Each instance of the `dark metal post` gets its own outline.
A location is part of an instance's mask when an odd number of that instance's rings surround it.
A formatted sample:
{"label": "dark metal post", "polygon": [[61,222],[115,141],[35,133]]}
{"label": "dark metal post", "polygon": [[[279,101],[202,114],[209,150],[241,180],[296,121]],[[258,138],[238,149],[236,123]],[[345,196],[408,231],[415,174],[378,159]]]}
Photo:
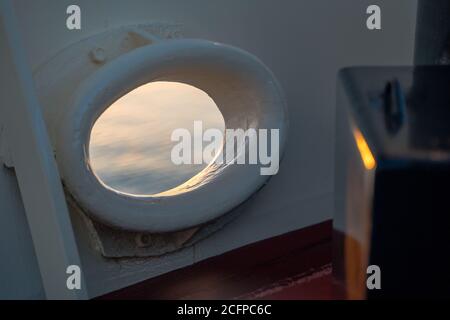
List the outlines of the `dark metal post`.
{"label": "dark metal post", "polygon": [[419,0],[417,19],[415,54],[415,64],[450,64],[450,0]]}

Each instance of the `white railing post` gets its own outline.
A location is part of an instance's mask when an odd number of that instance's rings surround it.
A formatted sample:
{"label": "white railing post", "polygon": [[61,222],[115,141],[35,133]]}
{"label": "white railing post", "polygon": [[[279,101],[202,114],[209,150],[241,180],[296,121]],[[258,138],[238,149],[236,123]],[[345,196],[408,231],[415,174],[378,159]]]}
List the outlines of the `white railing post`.
{"label": "white railing post", "polygon": [[68,290],[66,282],[69,275],[65,273],[69,265],[77,265],[81,267],[77,247],[61,182],[39,103],[35,92],[33,80],[20,34],[12,3],[8,0],[0,0],[0,55],[1,59],[0,86],[0,118],[7,133],[9,149],[11,153],[12,164],[15,170],[40,270],[43,285],[48,299],[87,299],[86,283],[81,277],[81,290]]}

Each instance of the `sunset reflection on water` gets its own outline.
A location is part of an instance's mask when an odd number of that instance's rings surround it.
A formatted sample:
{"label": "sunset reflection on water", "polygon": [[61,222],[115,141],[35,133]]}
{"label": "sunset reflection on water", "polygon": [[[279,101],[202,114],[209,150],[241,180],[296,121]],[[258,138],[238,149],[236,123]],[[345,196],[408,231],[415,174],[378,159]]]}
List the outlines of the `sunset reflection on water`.
{"label": "sunset reflection on water", "polygon": [[138,88],[119,99],[101,115],[92,129],[89,150],[91,165],[95,173],[103,183],[116,190],[132,194],[155,194],[180,185],[205,168],[206,164],[198,165],[174,165],[170,159],[171,149],[177,143],[170,140],[173,129],[186,128],[193,134],[193,125],[195,120],[202,120],[204,130],[214,127],[224,131],[224,120],[214,101],[203,91],[189,85],[173,82],[159,82],[149,83]]}

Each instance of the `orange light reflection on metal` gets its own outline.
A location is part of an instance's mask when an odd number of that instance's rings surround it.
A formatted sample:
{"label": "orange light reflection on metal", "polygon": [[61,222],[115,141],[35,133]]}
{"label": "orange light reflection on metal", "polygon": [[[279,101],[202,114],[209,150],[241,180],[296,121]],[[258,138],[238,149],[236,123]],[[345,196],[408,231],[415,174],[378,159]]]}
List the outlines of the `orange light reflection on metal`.
{"label": "orange light reflection on metal", "polygon": [[376,166],[376,161],[364,137],[358,129],[354,129],[353,134],[360,154],[365,167],[368,170],[373,170]]}

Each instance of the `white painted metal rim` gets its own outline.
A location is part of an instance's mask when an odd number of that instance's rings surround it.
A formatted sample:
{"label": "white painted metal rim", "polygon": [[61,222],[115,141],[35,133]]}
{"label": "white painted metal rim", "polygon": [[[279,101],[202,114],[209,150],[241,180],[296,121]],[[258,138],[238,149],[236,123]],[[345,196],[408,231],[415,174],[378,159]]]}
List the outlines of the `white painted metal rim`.
{"label": "white painted metal rim", "polygon": [[287,121],[286,104],[281,90],[274,76],[266,66],[251,54],[236,48],[203,40],[183,39],[163,41],[137,49],[110,62],[80,84],[59,125],[56,149],[57,161],[66,187],[84,210],[95,219],[111,226],[127,230],[149,232],[167,232],[185,229],[205,223],[221,216],[244,201],[262,186],[268,177],[260,175],[260,165],[210,165],[195,177],[172,192],[148,196],[138,196],[118,192],[107,187],[94,175],[89,162],[89,139],[91,130],[98,117],[117,99],[139,86],[152,81],[176,81],[192,85],[208,93],[216,103],[224,118],[226,128],[280,129],[280,156],[286,139]]}

